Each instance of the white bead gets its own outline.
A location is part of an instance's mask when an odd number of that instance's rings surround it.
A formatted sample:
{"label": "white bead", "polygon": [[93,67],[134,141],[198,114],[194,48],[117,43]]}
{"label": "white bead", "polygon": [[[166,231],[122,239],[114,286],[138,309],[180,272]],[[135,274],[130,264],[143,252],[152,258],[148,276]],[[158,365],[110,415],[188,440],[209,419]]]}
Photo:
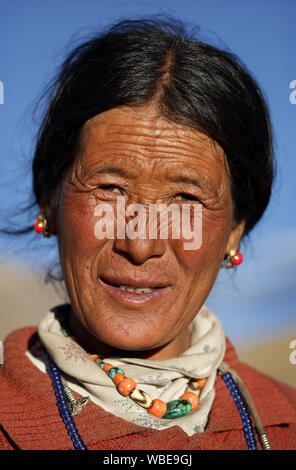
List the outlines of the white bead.
{"label": "white bead", "polygon": [[151,407],[153,401],[151,397],[143,391],[139,389],[135,388],[130,394],[129,397],[138,404],[144,408],[148,409],[149,408]]}
{"label": "white bead", "polygon": [[186,392],[192,392],[196,394],[199,397],[201,391],[198,382],[194,381],[189,383],[185,391]]}

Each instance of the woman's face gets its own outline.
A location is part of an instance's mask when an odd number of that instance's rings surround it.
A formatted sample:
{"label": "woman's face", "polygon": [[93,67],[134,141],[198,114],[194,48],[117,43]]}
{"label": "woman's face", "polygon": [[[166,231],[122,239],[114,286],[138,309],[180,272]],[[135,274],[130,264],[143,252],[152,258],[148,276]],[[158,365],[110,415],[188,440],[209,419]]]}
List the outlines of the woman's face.
{"label": "woman's face", "polygon": [[[83,128],[81,139],[81,152],[69,178],[65,179],[60,195],[56,223],[61,263],[72,309],[71,321],[76,335],[82,334],[103,351],[111,353],[117,349],[124,350],[127,354],[162,359],[176,356],[185,350],[190,344],[189,324],[202,306],[210,291],[226,254],[230,249],[237,248],[242,228],[233,226],[231,189],[226,162],[221,148],[202,133],[172,123],[159,116],[152,105],[138,108],[120,107],[103,113],[89,120]],[[190,227],[194,227],[202,234],[201,247],[187,250],[182,228],[179,236],[173,237],[169,228],[168,236],[153,238],[148,232],[148,209],[150,204],[168,206],[174,203],[181,213],[183,204],[191,205]],[[116,236],[116,205],[118,197],[125,200],[125,208],[136,203],[146,210],[145,236],[141,239],[130,236]],[[114,238],[98,236],[98,222],[102,216],[107,220],[107,212],[99,212],[103,203],[111,207],[115,215]],[[201,220],[194,222],[194,209],[197,205],[201,211]],[[134,218],[136,214],[124,217],[124,228]]]}

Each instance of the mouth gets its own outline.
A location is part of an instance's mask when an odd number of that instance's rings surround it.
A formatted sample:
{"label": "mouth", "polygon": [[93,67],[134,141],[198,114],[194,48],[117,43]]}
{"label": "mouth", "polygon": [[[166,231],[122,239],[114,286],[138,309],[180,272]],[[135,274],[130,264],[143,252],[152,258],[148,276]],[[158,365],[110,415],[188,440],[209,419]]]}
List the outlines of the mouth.
{"label": "mouth", "polygon": [[149,303],[157,299],[161,296],[167,293],[170,289],[170,285],[155,285],[155,281],[126,281],[112,280],[101,277],[99,277],[100,282],[105,289],[112,297],[121,302],[136,305],[141,305]]}
{"label": "mouth", "polygon": [[115,287],[119,287],[122,291],[133,292],[141,294],[145,293],[149,293],[155,291],[155,290],[161,288],[159,287],[139,287],[123,285],[115,286]]}

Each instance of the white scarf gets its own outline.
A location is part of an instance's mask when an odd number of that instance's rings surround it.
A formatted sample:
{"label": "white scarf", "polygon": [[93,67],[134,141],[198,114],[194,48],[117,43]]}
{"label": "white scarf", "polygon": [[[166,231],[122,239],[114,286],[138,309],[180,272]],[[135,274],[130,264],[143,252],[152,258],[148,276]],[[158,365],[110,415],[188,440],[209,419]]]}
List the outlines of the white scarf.
{"label": "white scarf", "polygon": [[[83,396],[88,395],[92,401],[107,411],[123,419],[145,427],[156,429],[163,429],[177,425],[181,428],[190,436],[204,431],[215,394],[214,386],[217,370],[223,360],[225,352],[225,336],[221,325],[217,317],[204,305],[190,325],[191,337],[191,346],[178,357],[164,360],[151,360],[131,358],[108,357],[103,360],[122,369],[127,377],[133,378],[136,382],[139,389],[143,390],[154,399],[158,398],[166,402],[179,398],[184,393],[190,378],[207,378],[207,382],[200,395],[198,407],[187,415],[174,419],[162,419],[154,417],[128,397],[123,396],[118,392],[114,383],[101,368],[97,366],[80,346],[68,336],[65,336],[65,332],[61,325],[65,310],[64,306],[58,306],[53,311],[49,311],[39,325],[38,332],[43,345],[61,371],[71,389]],[[26,354],[39,369],[46,373],[46,358],[41,356],[36,358],[28,350]]]}

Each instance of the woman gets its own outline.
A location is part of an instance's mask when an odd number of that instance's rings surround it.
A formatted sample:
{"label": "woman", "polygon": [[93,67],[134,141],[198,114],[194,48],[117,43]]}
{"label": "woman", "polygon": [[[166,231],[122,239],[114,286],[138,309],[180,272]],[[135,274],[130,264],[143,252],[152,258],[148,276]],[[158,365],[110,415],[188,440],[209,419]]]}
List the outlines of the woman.
{"label": "woman", "polygon": [[75,49],[64,63],[56,82],[54,95],[41,126],[33,164],[34,193],[41,212],[33,228],[40,234],[57,237],[61,266],[70,303],[56,307],[46,314],[37,329],[27,328],[12,333],[5,342],[5,363],[2,369],[0,416],[0,448],[8,449],[296,449],[296,392],[292,388],[277,382],[240,363],[216,316],[204,305],[221,267],[239,266],[243,259],[238,246],[262,216],[270,198],[273,175],[271,126],[265,102],[255,81],[233,55],[188,37],[180,24],[144,20],[123,22]]}

